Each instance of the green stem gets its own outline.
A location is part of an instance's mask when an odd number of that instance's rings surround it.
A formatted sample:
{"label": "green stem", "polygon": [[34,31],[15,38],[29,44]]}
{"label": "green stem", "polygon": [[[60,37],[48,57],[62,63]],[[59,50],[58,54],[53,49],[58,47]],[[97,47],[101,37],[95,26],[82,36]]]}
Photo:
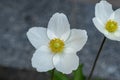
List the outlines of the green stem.
{"label": "green stem", "polygon": [[52,70],[51,80],[54,80],[54,73],[55,69]]}
{"label": "green stem", "polygon": [[97,61],[103,48],[104,44],[106,40],[106,38],[105,36],[102,42],[98,52],[96,57],[91,71],[88,77],[88,80],[91,80],[91,78],[93,74]]}

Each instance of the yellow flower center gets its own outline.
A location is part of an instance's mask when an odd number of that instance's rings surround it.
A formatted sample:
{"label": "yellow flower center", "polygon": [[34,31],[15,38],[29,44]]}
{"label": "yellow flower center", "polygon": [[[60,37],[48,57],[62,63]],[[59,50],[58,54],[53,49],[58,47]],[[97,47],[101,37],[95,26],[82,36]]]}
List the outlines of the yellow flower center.
{"label": "yellow flower center", "polygon": [[110,20],[109,21],[108,20],[105,26],[105,27],[107,31],[113,33],[111,32],[115,32],[118,28],[118,23],[116,21]]}
{"label": "yellow flower center", "polygon": [[65,45],[63,40],[58,39],[60,38],[56,38],[51,40],[50,39],[49,46],[49,47],[53,53],[59,53],[63,51]]}

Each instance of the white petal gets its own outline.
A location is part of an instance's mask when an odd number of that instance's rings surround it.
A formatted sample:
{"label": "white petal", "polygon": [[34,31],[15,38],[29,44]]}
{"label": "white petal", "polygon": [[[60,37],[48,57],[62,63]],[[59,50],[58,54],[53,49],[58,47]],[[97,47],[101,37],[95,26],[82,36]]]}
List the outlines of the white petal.
{"label": "white petal", "polygon": [[62,13],[55,13],[51,18],[48,24],[48,28],[47,31],[48,37],[51,39],[56,38],[60,38],[64,40],[65,40],[69,37],[70,31],[70,25],[66,16]]}
{"label": "white petal", "polygon": [[105,30],[105,26],[102,22],[101,20],[96,17],[94,19],[93,17],[93,22],[95,26],[101,33],[105,33],[105,35],[107,31]]}
{"label": "white petal", "polygon": [[95,7],[95,16],[100,19],[103,23],[105,23],[113,12],[112,7],[112,5],[105,0],[101,0],[99,4],[98,2]]}
{"label": "white petal", "polygon": [[119,37],[119,41],[120,39],[120,30],[118,33],[118,31],[113,34],[117,37]]}
{"label": "white petal", "polygon": [[120,27],[120,9],[118,9],[114,11],[111,16],[110,19],[117,21]]}
{"label": "white petal", "polygon": [[119,30],[114,33],[110,33],[106,35],[105,35],[108,39],[118,41],[120,41],[120,30]]}
{"label": "white petal", "polygon": [[72,28],[70,37],[65,43],[66,47],[68,47],[72,48],[76,51],[78,51],[82,49],[86,42],[88,37],[87,34],[88,33],[84,30],[77,29],[73,29]]}
{"label": "white petal", "polygon": [[32,60],[32,66],[37,69],[37,71],[41,72],[45,72],[54,68],[52,60],[53,60],[53,54],[51,54],[47,46],[43,46],[41,47],[35,51],[35,54],[34,52],[31,62]]}
{"label": "white petal", "polygon": [[77,55],[75,53],[75,51],[74,53],[71,49],[71,51],[65,51],[65,52],[60,54],[56,54],[53,58],[53,62],[56,69],[61,72],[66,74],[70,74],[72,71],[77,69],[79,64],[79,59]]}
{"label": "white petal", "polygon": [[28,30],[30,31],[27,32],[27,36],[29,40],[34,47],[38,49],[40,47],[43,45],[49,44],[48,43],[49,40],[47,36],[47,32],[46,28],[38,27],[34,27]]}

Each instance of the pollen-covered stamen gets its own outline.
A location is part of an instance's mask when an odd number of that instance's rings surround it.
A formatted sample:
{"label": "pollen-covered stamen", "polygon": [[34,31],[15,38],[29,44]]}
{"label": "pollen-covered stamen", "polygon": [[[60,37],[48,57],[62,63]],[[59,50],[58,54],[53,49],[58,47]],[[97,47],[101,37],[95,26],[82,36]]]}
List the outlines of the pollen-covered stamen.
{"label": "pollen-covered stamen", "polygon": [[49,45],[50,50],[54,53],[59,53],[63,51],[64,49],[64,45],[65,45],[63,40],[62,40],[58,38],[53,38],[55,39],[50,40]]}
{"label": "pollen-covered stamen", "polygon": [[109,21],[108,20],[105,26],[105,27],[107,31],[113,33],[111,32],[115,32],[118,28],[118,23],[116,21],[110,20]]}

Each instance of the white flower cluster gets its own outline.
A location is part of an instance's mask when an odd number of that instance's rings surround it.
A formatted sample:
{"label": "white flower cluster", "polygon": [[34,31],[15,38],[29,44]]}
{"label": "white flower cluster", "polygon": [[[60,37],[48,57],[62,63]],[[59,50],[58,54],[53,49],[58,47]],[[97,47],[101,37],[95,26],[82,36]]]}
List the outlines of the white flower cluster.
{"label": "white flower cluster", "polygon": [[[34,27],[28,30],[30,31],[27,32],[27,36],[32,45],[37,49],[33,55],[31,62],[32,62],[32,66],[37,69],[37,71],[41,72],[45,72],[53,69],[54,68],[59,71],[63,73],[68,74],[77,69],[79,65],[79,59],[76,53],[77,52],[82,49],[86,42],[88,38],[86,30],[76,29],[71,29],[70,31],[70,25],[67,18],[65,14],[61,13],[55,13],[51,18],[48,24],[48,28],[47,29],[42,27]],[[108,38],[112,40],[120,41],[120,9],[118,9],[115,11],[113,11],[112,6],[113,5],[109,4],[106,0],[101,0],[99,4],[98,2],[95,7],[95,17],[93,18],[93,22],[98,30],[102,33]]]}

